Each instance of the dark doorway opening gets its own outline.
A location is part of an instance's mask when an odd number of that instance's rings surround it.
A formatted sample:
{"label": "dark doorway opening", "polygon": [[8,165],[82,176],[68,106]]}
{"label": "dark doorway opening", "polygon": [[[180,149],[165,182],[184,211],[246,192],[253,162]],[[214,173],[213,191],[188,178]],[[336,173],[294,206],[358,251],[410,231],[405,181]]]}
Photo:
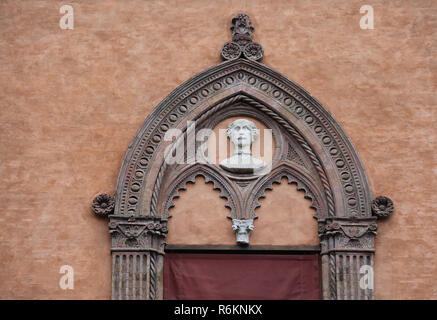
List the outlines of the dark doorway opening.
{"label": "dark doorway opening", "polygon": [[319,249],[315,247],[284,248],[251,247],[250,250],[232,246],[205,246],[201,247],[185,246],[171,246],[166,249],[164,261],[164,299],[193,300],[253,300],[266,299],[288,300],[297,299],[320,299],[321,295]]}

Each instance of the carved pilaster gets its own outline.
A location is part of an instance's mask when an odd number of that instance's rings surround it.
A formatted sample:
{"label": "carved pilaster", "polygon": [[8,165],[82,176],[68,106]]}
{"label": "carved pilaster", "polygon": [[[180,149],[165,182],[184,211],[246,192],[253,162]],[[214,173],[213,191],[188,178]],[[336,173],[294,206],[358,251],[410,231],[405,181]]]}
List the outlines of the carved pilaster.
{"label": "carved pilaster", "polygon": [[[344,218],[334,218],[323,221],[319,221],[319,235],[321,240],[321,244],[323,289],[323,295],[324,299],[343,300],[364,300],[373,299],[373,285],[374,238],[377,230],[376,218],[359,218],[354,219]],[[363,276],[371,277],[370,283],[359,283]],[[371,273],[367,274],[362,274],[363,270]]]}
{"label": "carved pilaster", "polygon": [[130,217],[110,215],[109,229],[112,239],[112,299],[120,300],[143,299],[162,299],[163,295],[162,288],[162,276],[165,239],[167,232],[166,220],[163,220],[159,217],[150,216],[138,217]]}

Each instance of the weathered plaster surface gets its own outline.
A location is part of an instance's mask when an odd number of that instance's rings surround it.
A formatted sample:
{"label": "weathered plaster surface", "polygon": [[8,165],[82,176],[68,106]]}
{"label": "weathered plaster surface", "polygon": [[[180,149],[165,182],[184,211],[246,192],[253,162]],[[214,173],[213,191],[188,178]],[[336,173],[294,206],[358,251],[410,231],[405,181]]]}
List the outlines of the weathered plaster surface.
{"label": "weathered plaster surface", "polygon": [[[106,222],[91,215],[90,204],[95,195],[103,192],[112,193],[120,164],[129,143],[144,119],[166,95],[188,78],[218,62],[221,44],[229,40],[228,23],[237,12],[248,12],[256,29],[254,40],[262,44],[265,51],[264,63],[299,83],[322,103],[342,125],[358,150],[370,178],[374,195],[388,195],[395,203],[395,213],[390,219],[380,222],[376,245],[376,299],[407,298],[418,299],[437,298],[436,211],[437,172],[435,155],[436,87],[436,19],[437,2],[429,0],[405,1],[371,1],[375,11],[375,30],[361,30],[359,26],[361,1],[237,1],[227,0],[219,1],[70,1],[75,10],[75,30],[60,30],[60,1],[28,1],[0,1],[0,178],[0,298],[89,298],[106,299],[110,297],[110,241]],[[75,267],[75,290],[65,291],[59,288],[59,267],[66,264]],[[211,204],[223,211],[223,203],[220,199]],[[258,237],[254,231],[251,241]]]}

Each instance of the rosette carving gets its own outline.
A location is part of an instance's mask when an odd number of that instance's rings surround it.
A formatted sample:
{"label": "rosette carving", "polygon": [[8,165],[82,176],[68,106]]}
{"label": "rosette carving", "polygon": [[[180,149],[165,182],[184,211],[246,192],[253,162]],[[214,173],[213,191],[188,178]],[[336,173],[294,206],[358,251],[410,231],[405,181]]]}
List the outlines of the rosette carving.
{"label": "rosette carving", "polygon": [[231,60],[239,58],[242,52],[242,50],[240,46],[237,43],[233,42],[228,42],[222,46],[221,53],[222,58],[225,60]]}
{"label": "rosette carving", "polygon": [[257,43],[250,43],[246,45],[243,50],[244,56],[248,59],[258,61],[259,59],[260,61],[263,56],[264,51],[261,45]]}
{"label": "rosette carving", "polygon": [[372,202],[372,203],[371,207],[373,215],[378,217],[379,218],[384,218],[389,216],[393,213],[394,209],[394,205],[392,200],[390,198],[383,196],[377,196]]}
{"label": "rosette carving", "polygon": [[92,208],[94,212],[97,216],[106,217],[114,211],[115,202],[113,197],[107,194],[101,194],[94,198],[94,199],[92,203]]}

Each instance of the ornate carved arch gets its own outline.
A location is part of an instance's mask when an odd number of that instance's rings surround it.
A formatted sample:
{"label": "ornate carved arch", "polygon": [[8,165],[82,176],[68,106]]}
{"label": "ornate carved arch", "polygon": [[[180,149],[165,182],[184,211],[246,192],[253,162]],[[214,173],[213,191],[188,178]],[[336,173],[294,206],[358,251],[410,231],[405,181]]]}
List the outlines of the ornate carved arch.
{"label": "ornate carved arch", "polygon": [[[323,298],[328,299],[373,298],[372,290],[359,288],[360,269],[364,265],[373,265],[374,239],[376,232],[375,217],[372,213],[372,197],[366,173],[355,149],[341,127],[324,107],[300,86],[277,72],[258,62],[263,56],[263,47],[251,41],[253,28],[243,35],[237,33],[233,28],[233,42],[224,44],[221,53],[226,61],[199,74],[181,85],[159,104],[141,126],[126,152],[118,177],[114,196],[115,204],[109,196],[94,199],[93,208],[100,214],[109,213],[113,260],[113,299],[134,298],[151,299],[162,298],[162,286],[161,275],[169,209],[179,189],[200,174],[213,183],[228,201],[232,218],[240,221],[256,218],[254,212],[260,198],[272,183],[286,177],[304,190],[317,210],[322,260]],[[174,146],[182,143],[186,150],[190,130],[211,129],[221,120],[234,115],[249,115],[259,120],[272,129],[275,142],[275,153],[270,174],[261,177],[226,172],[216,165],[206,163],[170,164],[166,160]],[[388,198],[373,203],[379,216],[392,212]],[[170,129],[180,129],[182,133],[176,143],[165,138]],[[244,14],[233,19],[249,19]],[[188,162],[190,157],[185,152],[184,159]]]}

